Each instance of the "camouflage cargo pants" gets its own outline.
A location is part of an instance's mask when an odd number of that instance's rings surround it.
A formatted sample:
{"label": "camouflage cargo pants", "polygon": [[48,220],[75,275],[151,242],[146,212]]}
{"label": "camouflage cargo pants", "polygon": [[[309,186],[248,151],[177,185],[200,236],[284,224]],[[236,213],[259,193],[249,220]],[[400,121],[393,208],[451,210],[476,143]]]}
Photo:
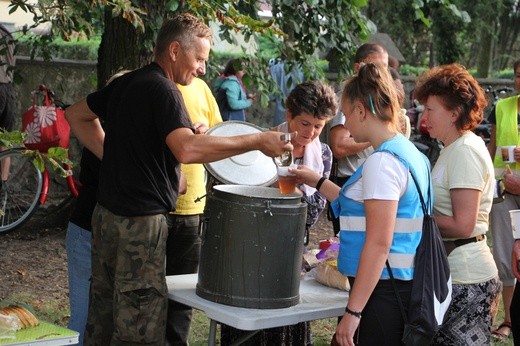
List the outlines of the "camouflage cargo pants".
{"label": "camouflage cargo pants", "polygon": [[92,277],[89,312],[85,336],[85,345],[164,345],[167,305],[167,290],[164,267],[166,243],[168,231],[165,215],[157,215],[137,217],[124,217],[116,215],[97,204],[93,214]]}

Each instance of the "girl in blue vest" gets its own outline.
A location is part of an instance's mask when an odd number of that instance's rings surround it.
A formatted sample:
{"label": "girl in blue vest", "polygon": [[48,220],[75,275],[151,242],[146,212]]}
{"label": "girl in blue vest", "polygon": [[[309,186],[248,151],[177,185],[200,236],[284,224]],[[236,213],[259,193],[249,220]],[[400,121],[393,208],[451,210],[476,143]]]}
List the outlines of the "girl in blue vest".
{"label": "girl in blue vest", "polygon": [[410,174],[410,170],[416,175],[422,191],[427,192],[430,184],[428,160],[398,130],[400,108],[394,83],[386,67],[378,64],[368,63],[361,67],[356,75],[346,82],[341,99],[341,106],[346,118],[345,125],[356,142],[370,142],[375,150],[341,188],[311,169],[302,165],[292,170],[302,182],[317,189],[329,200],[336,216],[340,217],[340,250],[337,265],[341,273],[348,276],[351,287],[350,296],[345,311],[337,327],[335,338],[339,345],[401,345],[404,324],[397,299],[385,263],[388,259],[404,306],[407,310],[412,284],[415,252],[421,238],[423,213],[418,193]]}

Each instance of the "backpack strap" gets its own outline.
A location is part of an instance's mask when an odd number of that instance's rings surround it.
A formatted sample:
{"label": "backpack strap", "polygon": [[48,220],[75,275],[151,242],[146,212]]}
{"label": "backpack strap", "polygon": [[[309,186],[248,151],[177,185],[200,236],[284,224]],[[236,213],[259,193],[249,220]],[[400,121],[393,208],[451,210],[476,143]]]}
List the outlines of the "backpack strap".
{"label": "backpack strap", "polygon": [[[419,195],[420,200],[424,215],[430,215],[430,211],[428,207],[425,202],[423,195],[416,177],[415,175],[410,168],[408,168],[415,185]],[[427,197],[428,195],[428,200],[431,200],[431,188],[429,184],[428,186],[428,192]]]}
{"label": "backpack strap", "polygon": [[[411,170],[407,161],[403,160],[400,156],[393,152],[388,150],[381,150],[387,152],[393,155],[397,158],[404,163],[408,170],[417,189],[421,204],[422,209],[425,216],[430,214],[430,211],[428,207],[425,202],[423,195],[416,177],[412,170]],[[392,284],[399,306],[404,323],[407,324],[408,322],[408,318],[406,314],[402,300],[399,294],[395,280],[393,274],[392,269],[387,258],[386,265]],[[431,187],[429,183],[428,188],[428,200],[431,201]]]}
{"label": "backpack strap", "polygon": [[407,324],[408,322],[408,318],[405,312],[403,303],[399,294],[395,280],[392,271],[392,269],[389,264],[388,260],[386,260],[386,265],[392,284],[394,291],[396,295],[399,306],[404,323]]}
{"label": "backpack strap", "polygon": [[[392,269],[389,263],[388,258],[386,261],[386,265],[395,294],[396,295],[399,306],[404,323],[407,324],[408,322],[408,318],[406,314],[402,300],[399,294],[395,280],[393,274]],[[418,191],[423,211],[426,216],[427,213],[427,208],[423,197],[417,181],[412,171],[408,168],[414,182]]]}

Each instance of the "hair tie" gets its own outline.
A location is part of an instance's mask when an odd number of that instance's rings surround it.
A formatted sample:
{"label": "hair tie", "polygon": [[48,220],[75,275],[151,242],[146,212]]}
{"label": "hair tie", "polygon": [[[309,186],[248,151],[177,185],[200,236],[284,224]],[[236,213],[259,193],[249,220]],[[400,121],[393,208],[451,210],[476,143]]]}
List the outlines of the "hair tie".
{"label": "hair tie", "polygon": [[372,113],[375,115],[376,115],[376,114],[372,98],[370,94],[369,95],[369,101],[371,108]]}

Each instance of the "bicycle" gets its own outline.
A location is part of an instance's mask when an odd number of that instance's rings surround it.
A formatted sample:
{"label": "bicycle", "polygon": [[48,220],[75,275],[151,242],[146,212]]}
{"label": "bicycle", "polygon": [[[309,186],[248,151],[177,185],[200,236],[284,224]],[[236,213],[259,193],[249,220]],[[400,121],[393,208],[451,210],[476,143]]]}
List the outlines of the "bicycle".
{"label": "bicycle", "polygon": [[[6,158],[10,160],[10,173],[7,180],[1,182],[0,193],[0,234],[9,232],[21,227],[24,223],[28,221],[37,209],[46,202],[49,191],[49,173],[46,167],[42,172],[36,167],[31,156],[24,153],[25,148],[14,148],[0,152],[0,162],[5,162]],[[71,173],[66,178],[68,188],[73,196],[77,198],[79,182],[75,181]],[[70,166],[64,164],[64,169],[70,171]]]}
{"label": "bicycle", "polygon": [[[37,167],[34,152],[21,145],[21,140],[18,146],[0,152],[0,174],[4,164],[8,164],[9,168],[8,176],[6,180],[0,180],[0,234],[9,232],[21,227],[24,223],[28,221],[37,209],[46,202],[48,195],[50,186],[49,181],[49,171],[42,161],[39,168]],[[73,197],[77,197],[80,183],[74,179],[70,164],[63,160],[61,165],[63,172],[67,172],[66,180],[68,188]],[[56,160],[52,159],[57,166]]]}

